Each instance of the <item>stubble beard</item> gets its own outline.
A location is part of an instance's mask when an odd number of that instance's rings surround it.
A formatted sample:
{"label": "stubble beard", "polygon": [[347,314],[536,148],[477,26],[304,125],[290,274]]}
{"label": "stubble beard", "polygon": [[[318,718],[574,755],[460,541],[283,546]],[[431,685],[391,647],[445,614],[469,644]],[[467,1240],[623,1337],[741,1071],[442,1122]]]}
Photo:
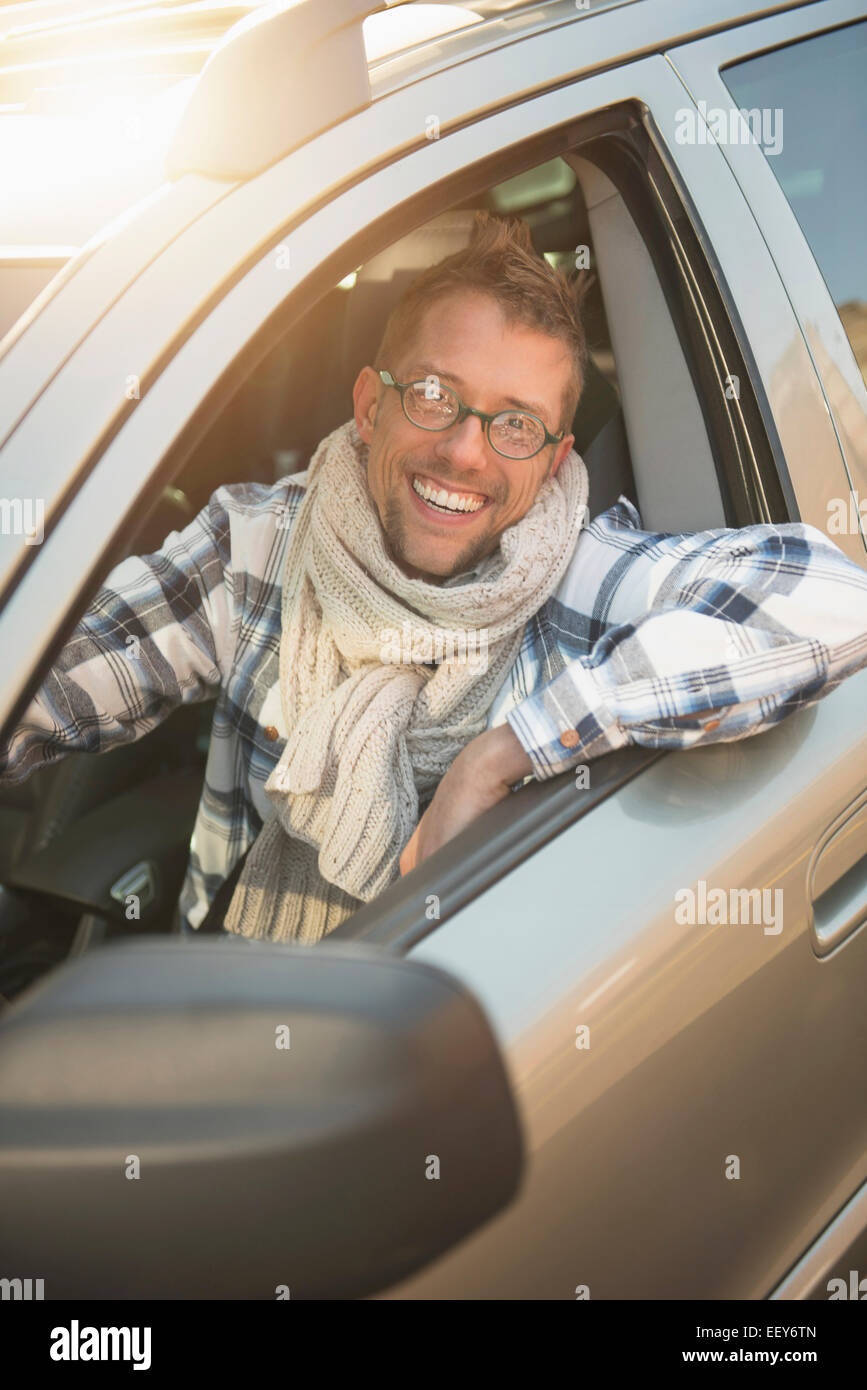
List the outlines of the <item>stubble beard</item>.
{"label": "stubble beard", "polygon": [[461,550],[456,553],[447,572],[435,575],[423,570],[421,566],[413,564],[408,555],[408,541],[406,520],[396,499],[392,498],[387,505],[382,523],[387,549],[391,558],[400,568],[421,570],[426,582],[437,583],[470,570],[495,549],[498,541],[493,542],[490,534],[483,535],[470,542]]}

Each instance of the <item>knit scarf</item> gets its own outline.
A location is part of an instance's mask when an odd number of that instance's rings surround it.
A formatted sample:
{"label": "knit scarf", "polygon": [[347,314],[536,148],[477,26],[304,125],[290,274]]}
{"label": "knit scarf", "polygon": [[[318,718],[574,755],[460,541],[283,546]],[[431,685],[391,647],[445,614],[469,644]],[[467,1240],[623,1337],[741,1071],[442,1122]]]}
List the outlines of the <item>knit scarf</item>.
{"label": "knit scarf", "polygon": [[526,623],[555,589],[568,564],[587,513],[588,481],[584,463],[573,450],[542,487],[527,515],[501,533],[498,549],[480,577],[448,588],[407,577],[386,552],[383,529],[367,484],[367,448],[352,420],[321,441],[309,467],[307,490],[288,537],[283,584],[279,665],[280,697],[289,738],[264,790],[274,808],[252,846],[227,911],[224,928],[249,937],[314,944],[398,877],[398,860],[417,823],[420,797],[427,799],[465,744],[485,730],[488,712],[517,655]]}

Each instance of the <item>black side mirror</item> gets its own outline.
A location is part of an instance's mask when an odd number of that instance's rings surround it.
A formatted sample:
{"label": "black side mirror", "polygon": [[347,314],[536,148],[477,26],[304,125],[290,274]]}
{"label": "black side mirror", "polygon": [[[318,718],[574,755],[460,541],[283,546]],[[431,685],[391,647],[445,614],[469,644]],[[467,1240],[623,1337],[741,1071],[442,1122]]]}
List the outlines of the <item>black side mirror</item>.
{"label": "black side mirror", "polygon": [[173,940],[141,938],[109,944],[56,971],[18,999],[0,1019],[0,1240],[4,1277],[44,1279],[45,1298],[356,1298],[382,1290],[420,1269],[506,1206],[518,1190],[524,1155],[518,1120],[498,1046],[478,1002],[446,972],[363,945],[333,945],[328,951],[232,938]]}

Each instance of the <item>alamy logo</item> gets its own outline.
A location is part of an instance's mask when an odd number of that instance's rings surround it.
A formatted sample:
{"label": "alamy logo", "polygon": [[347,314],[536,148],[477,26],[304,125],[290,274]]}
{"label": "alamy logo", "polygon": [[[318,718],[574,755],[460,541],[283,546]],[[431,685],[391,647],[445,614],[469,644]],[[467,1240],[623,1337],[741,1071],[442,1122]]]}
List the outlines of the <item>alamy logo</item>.
{"label": "alamy logo", "polygon": [[23,535],[26,544],[41,544],[44,538],[44,518],[45,504],[43,498],[10,498],[2,497],[0,501],[0,533],[7,535]]}
{"label": "alamy logo", "polygon": [[850,1270],[848,1288],[846,1282],[843,1278],[833,1278],[827,1282],[829,1301],[846,1300],[867,1301],[867,1278],[861,1278],[858,1270]]}
{"label": "alamy logo", "polygon": [[680,925],[695,925],[746,924],[763,925],[764,934],[775,935],[783,930],[783,889],[735,889],[709,888],[706,880],[698,880],[696,892],[688,887],[675,892],[675,921]]}
{"label": "alamy logo", "polygon": [[44,1300],[44,1279],[0,1278],[0,1300]]}
{"label": "alamy logo", "polygon": [[401,628],[385,628],[380,631],[380,660],[382,664],[408,665],[453,662],[467,665],[482,672],[488,669],[488,629],[448,629],[414,626],[405,621]]}
{"label": "alamy logo", "polygon": [[678,144],[705,145],[715,142],[722,145],[759,144],[766,156],[775,156],[781,152],[783,145],[783,108],[741,109],[709,108],[704,100],[698,100],[698,110],[691,108],[679,108],[675,114],[676,127],[675,139]]}
{"label": "alamy logo", "polygon": [[828,517],[827,530],[830,535],[858,535],[862,528],[867,532],[867,495],[862,499],[857,491],[849,493],[848,498],[832,498],[827,502]]}
{"label": "alamy logo", "polygon": [[58,1326],[52,1329],[51,1336],[50,1357],[56,1361],[132,1361],[134,1370],[148,1370],[151,1364],[151,1328],[109,1327],[86,1326],[81,1328],[77,1319],[73,1319],[69,1327]]}

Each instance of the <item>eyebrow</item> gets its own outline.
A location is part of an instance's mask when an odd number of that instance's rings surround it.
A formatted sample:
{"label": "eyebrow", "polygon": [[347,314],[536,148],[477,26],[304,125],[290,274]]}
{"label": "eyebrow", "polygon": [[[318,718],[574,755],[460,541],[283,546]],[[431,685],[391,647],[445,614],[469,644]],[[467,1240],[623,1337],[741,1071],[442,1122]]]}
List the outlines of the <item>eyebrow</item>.
{"label": "eyebrow", "polygon": [[[446,372],[431,364],[418,363],[414,370],[418,370],[423,376],[432,375],[444,380],[454,382],[463,391],[467,384],[457,374]],[[537,416],[544,421],[549,414],[548,408],[536,402],[526,402],[514,397],[507,397],[505,401],[505,406],[519,409]],[[416,379],[412,370],[409,379]]]}

